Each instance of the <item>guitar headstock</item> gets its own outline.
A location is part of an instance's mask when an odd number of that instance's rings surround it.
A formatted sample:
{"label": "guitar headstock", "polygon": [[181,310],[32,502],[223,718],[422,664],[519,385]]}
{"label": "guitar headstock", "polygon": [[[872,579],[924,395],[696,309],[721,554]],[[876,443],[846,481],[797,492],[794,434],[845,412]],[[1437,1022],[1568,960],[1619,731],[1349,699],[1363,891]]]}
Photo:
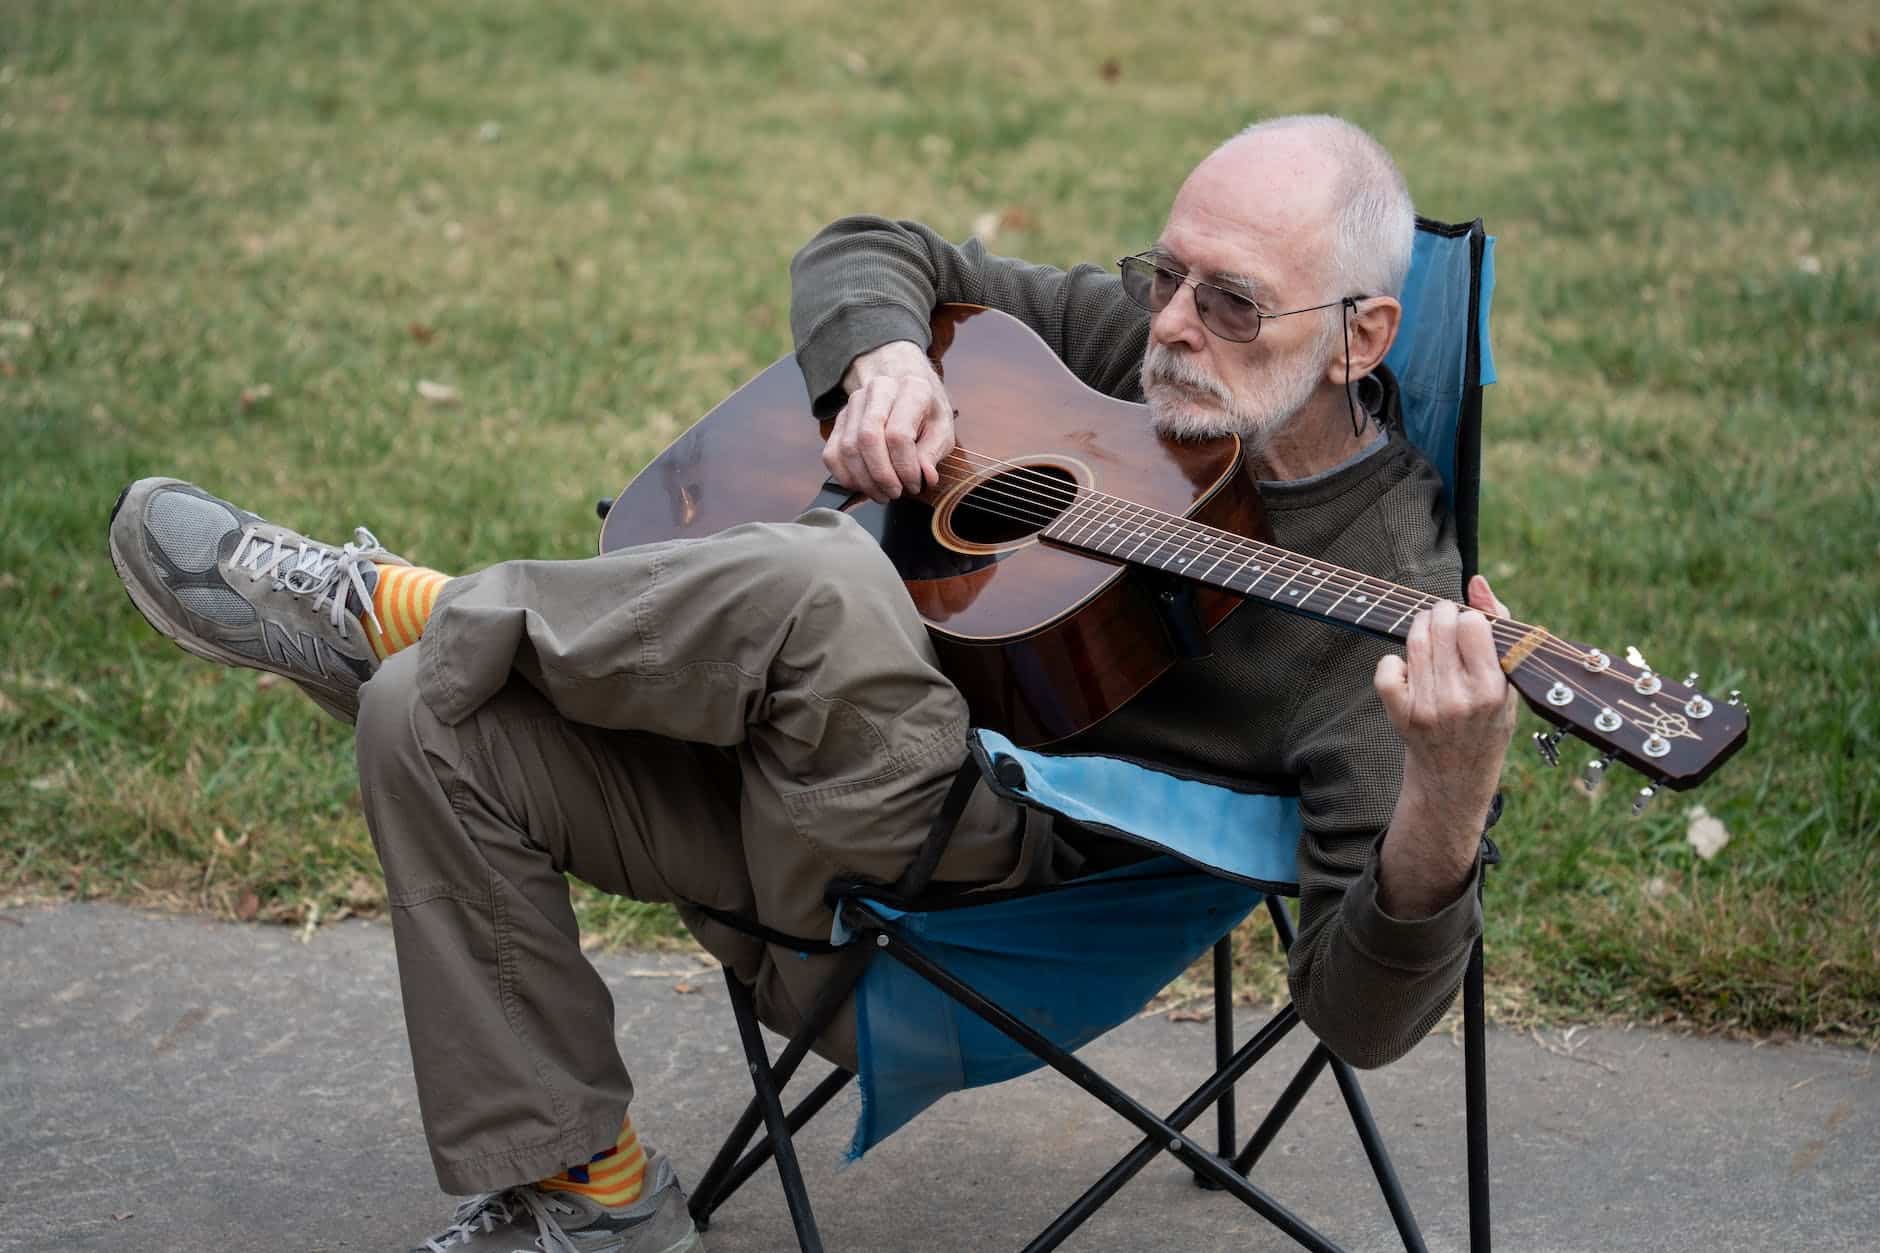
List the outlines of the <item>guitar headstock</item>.
{"label": "guitar headstock", "polygon": [[[1748,708],[1735,691],[1721,699],[1697,689],[1695,673],[1679,683],[1656,672],[1631,648],[1623,659],[1536,630],[1507,652],[1502,663],[1510,681],[1541,717],[1600,749],[1605,756],[1589,770],[1589,783],[1595,783],[1611,760],[1623,761],[1652,781],[1642,792],[1638,808],[1659,785],[1680,791],[1697,786],[1744,744],[1748,733]],[[1534,737],[1544,759],[1554,765],[1558,733]]]}

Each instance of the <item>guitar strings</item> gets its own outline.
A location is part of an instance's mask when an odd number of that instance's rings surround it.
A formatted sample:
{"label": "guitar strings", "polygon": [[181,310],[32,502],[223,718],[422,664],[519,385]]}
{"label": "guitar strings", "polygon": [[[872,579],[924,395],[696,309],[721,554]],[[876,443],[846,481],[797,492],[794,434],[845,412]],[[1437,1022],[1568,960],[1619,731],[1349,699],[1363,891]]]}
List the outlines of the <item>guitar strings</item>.
{"label": "guitar strings", "polygon": [[[1046,511],[1044,517],[1030,511],[1020,514],[992,509],[975,501],[975,507],[995,515],[1008,517],[1031,524],[1048,525],[1059,518],[1070,518],[1083,503],[1079,501],[1060,511],[1056,507],[1064,501],[1067,484],[1047,476],[1032,474],[1037,478],[1051,485],[1052,497],[1048,499],[1041,495],[1024,495],[996,489],[991,485],[997,480],[989,480],[974,487],[973,491],[999,495],[1008,500],[1017,500],[1021,505],[1042,506]],[[1411,598],[1410,605],[1393,625],[1393,630],[1400,626],[1403,619],[1417,610],[1436,603],[1439,598],[1368,576],[1355,575],[1359,582],[1344,588],[1344,593],[1329,607],[1334,609],[1348,597],[1354,588],[1376,584],[1392,590],[1378,603],[1401,602],[1404,596]],[[1336,574],[1351,574],[1332,564],[1306,561],[1282,549],[1272,549],[1283,554],[1289,560],[1271,563],[1284,571],[1289,561],[1297,566],[1280,585],[1282,589],[1302,572],[1316,565],[1328,566],[1328,573],[1301,598],[1299,603],[1307,605],[1314,594],[1328,586],[1343,586],[1332,582]],[[1216,555],[1216,566],[1245,547],[1230,533],[1211,528],[1194,527],[1208,543],[1208,548],[1201,553],[1204,557],[1224,543],[1229,545],[1230,552]],[[1546,665],[1535,655],[1535,668],[1602,708],[1607,708],[1577,678],[1550,665]],[[1533,630],[1513,620],[1490,617],[1491,633],[1498,633],[1502,642],[1506,643],[1512,631],[1515,644]],[[1152,523],[1164,524],[1171,517],[1119,498],[1108,497],[1112,510],[1118,505],[1140,514]],[[1586,654],[1578,651],[1564,652],[1559,649],[1537,649],[1534,654],[1550,651],[1567,657],[1577,664],[1582,664]],[[1077,543],[1077,539],[1069,538],[1081,527],[1089,526],[1092,519],[1083,519],[1068,529],[1064,542]],[[1076,492],[1092,499],[1104,498],[1107,494],[1076,486]],[[964,453],[965,456],[977,456],[994,464],[1006,464],[979,454]],[[1108,554],[1123,556],[1125,560],[1134,560],[1136,549],[1127,554]],[[1171,537],[1165,535],[1157,537],[1157,548]],[[1268,576],[1263,572],[1254,579],[1255,585]],[[1667,712],[1654,700],[1654,710],[1661,713]],[[1250,563],[1249,559],[1242,562],[1243,568]],[[1030,472],[1024,467],[1019,467],[1021,472]],[[1630,721],[1614,711],[1623,721]],[[1543,631],[1545,638],[1553,638]]]}
{"label": "guitar strings", "polygon": [[[1045,526],[1061,519],[1072,519],[1060,538],[1068,543],[1080,543],[1079,532],[1089,534],[1098,520],[1095,516],[1074,517],[1080,509],[1092,516],[1103,508],[1144,534],[1135,549],[1107,554],[1134,561],[1146,542],[1155,540],[1155,551],[1171,542],[1198,556],[1216,558],[1211,570],[1236,556],[1242,560],[1238,570],[1252,567],[1262,571],[1253,581],[1256,585],[1274,571],[1288,575],[1281,588],[1306,571],[1323,566],[1328,573],[1301,598],[1301,604],[1328,587],[1344,592],[1332,605],[1333,609],[1358,589],[1382,593],[1375,603],[1400,612],[1393,630],[1408,616],[1443,599],[1324,562],[1314,561],[1282,549],[1154,511],[1129,501],[1029,471],[1029,467],[1015,466],[1015,470],[1050,485],[1051,494],[1026,495],[997,485],[994,479],[972,488],[973,496],[993,496],[1044,511],[1002,514],[1019,521]],[[1503,627],[1502,635],[1514,644],[1536,629],[1508,618],[1490,619]],[[1012,465],[957,449],[963,457],[977,457],[991,465]],[[1585,653],[1567,649],[1561,655],[1583,661]],[[974,499],[973,505],[989,513],[1000,514]],[[1170,521],[1189,532],[1169,531]]]}
{"label": "guitar strings", "polygon": [[[1059,511],[1054,508],[1062,501],[1065,485],[1059,481],[1046,479],[1051,483],[1054,497],[1048,501],[1036,496],[1028,496],[995,489],[990,481],[978,485],[972,490],[987,495],[994,495],[1029,506],[1043,505],[1047,511],[1042,514],[1029,509],[1021,512],[991,508],[978,500],[973,500],[973,507],[994,516],[1001,516],[1033,525],[1047,526],[1052,522],[1064,518],[1070,518],[1084,502],[1080,501]],[[1611,708],[1596,698],[1577,677],[1545,662],[1542,650],[1536,649],[1532,657],[1535,669],[1542,674],[1555,680],[1570,690],[1585,698],[1589,704],[1597,704],[1603,709]],[[1341,569],[1329,563],[1319,563],[1299,561],[1298,566],[1280,586],[1282,589],[1296,577],[1300,571],[1309,569],[1314,565],[1327,565],[1329,572],[1300,599],[1302,604],[1307,603],[1314,594],[1331,584],[1333,574]],[[1377,583],[1413,597],[1424,597],[1422,604],[1413,599],[1409,608],[1403,616],[1434,603],[1438,598],[1367,576],[1357,575],[1362,582],[1353,586],[1360,586]],[[1216,554],[1216,566],[1235,554],[1231,533],[1217,532],[1205,528],[1200,532],[1208,541],[1209,549],[1202,552],[1203,557],[1226,541],[1230,546],[1230,551],[1224,554]],[[1152,522],[1157,522],[1166,516],[1129,502],[1118,499],[1116,503],[1141,514]],[[1087,518],[1075,522],[1063,538],[1065,542],[1078,543],[1074,536],[1078,529],[1091,526],[1095,519]],[[1350,595],[1352,589],[1348,588],[1326,611],[1328,615]],[[1664,715],[1667,711],[1658,701],[1655,693],[1652,698],[1654,712]],[[1613,710],[1613,716],[1619,719],[1621,725],[1637,721]],[[1491,628],[1496,628],[1513,620],[1490,618]],[[1585,656],[1577,651],[1566,655],[1577,663]],[[1123,556],[1125,560],[1134,560],[1135,549],[1128,554],[1107,554]],[[1255,577],[1255,584],[1268,576],[1264,572]],[[1157,536],[1157,548],[1169,537]],[[1242,569],[1249,565],[1251,561],[1242,561]],[[1087,494],[1094,497],[1102,494],[1093,492]],[[1379,603],[1383,603],[1390,598],[1380,598]],[[1227,586],[1232,589],[1230,581]],[[1397,625],[1402,621],[1401,615]],[[1145,561],[1139,564],[1149,564]]]}
{"label": "guitar strings", "polygon": [[[1291,570],[1281,589],[1313,566],[1326,566],[1327,574],[1299,599],[1302,606],[1327,586],[1343,591],[1327,610],[1327,617],[1357,589],[1381,586],[1386,592],[1377,602],[1396,609],[1407,597],[1409,606],[1392,626],[1394,632],[1405,618],[1444,599],[1322,562],[1314,562],[1284,550],[1166,514],[1082,485],[1067,482],[1018,464],[957,447],[943,461],[957,461],[956,469],[1004,468],[1014,480],[1022,476],[1048,488],[1048,492],[1024,494],[989,479],[971,489],[974,496],[995,496],[1029,508],[1018,513],[993,509],[975,498],[972,506],[990,514],[1043,527],[1072,516],[1081,508],[1094,515],[1103,507],[1146,534],[1128,554],[1110,554],[1133,560],[1147,538],[1154,538],[1157,551],[1164,543],[1174,543],[1186,550],[1195,551],[1197,536],[1202,543],[1197,555],[1215,557],[1210,572],[1225,561],[1250,551],[1235,574],[1251,565],[1266,549],[1269,569]],[[1605,709],[1577,678],[1541,661],[1539,654],[1550,653],[1584,666],[1588,654],[1565,644],[1550,633],[1507,618],[1490,617],[1491,634],[1511,646],[1539,630],[1543,643],[1531,653],[1537,669]],[[1086,517],[1070,526],[1064,542],[1078,543],[1069,536],[1096,523],[1096,517]],[[1665,713],[1654,692],[1650,697],[1655,712]],[[1268,575],[1262,573],[1253,580],[1255,586]],[[1182,529],[1171,532],[1169,522]],[[1612,672],[1623,679],[1623,671]]]}
{"label": "guitar strings", "polygon": [[[1045,510],[1019,513],[995,510],[975,498],[974,508],[1042,527],[1066,519],[1058,539],[1069,544],[1085,544],[1084,537],[1117,522],[1102,523],[1101,509],[1141,535],[1135,547],[1105,553],[1138,564],[1151,565],[1151,558],[1169,543],[1197,558],[1214,557],[1209,572],[1235,557],[1241,560],[1226,585],[1234,591],[1231,579],[1249,567],[1257,572],[1249,591],[1275,573],[1285,575],[1275,594],[1318,566],[1326,571],[1298,601],[1302,606],[1327,587],[1342,593],[1326,611],[1327,615],[1360,588],[1377,595],[1355,622],[1360,623],[1376,606],[1399,614],[1390,631],[1400,629],[1404,619],[1442,599],[1379,579],[1342,570],[1334,564],[1309,560],[1274,546],[1249,547],[1250,543],[1223,531],[1188,524],[1190,534],[1169,531],[1166,517],[1136,504],[1082,488],[1065,508],[1064,485],[1054,480],[1055,499],[1019,494],[986,482],[973,487],[973,496],[992,496]],[[1502,632],[1516,631],[1509,643],[1525,637],[1517,623]],[[1138,556],[1152,540],[1149,557]],[[1490,619],[1511,624],[1512,619]]]}

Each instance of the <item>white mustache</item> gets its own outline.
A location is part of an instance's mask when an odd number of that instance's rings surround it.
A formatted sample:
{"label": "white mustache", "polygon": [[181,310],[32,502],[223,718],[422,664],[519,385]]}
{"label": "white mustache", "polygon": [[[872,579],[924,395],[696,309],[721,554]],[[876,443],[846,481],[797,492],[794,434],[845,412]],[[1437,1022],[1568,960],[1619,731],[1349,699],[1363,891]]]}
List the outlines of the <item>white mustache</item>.
{"label": "white mustache", "polygon": [[1184,356],[1180,356],[1166,346],[1151,343],[1146,354],[1147,381],[1170,383],[1202,392],[1222,404],[1232,403],[1232,397],[1223,384]]}

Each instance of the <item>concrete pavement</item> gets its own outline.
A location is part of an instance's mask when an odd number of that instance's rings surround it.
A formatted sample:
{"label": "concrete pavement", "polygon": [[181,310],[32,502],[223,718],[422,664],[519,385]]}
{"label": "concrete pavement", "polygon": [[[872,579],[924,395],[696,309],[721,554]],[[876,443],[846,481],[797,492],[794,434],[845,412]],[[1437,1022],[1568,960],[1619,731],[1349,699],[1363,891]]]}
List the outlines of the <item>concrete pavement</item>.
{"label": "concrete pavement", "polygon": [[[0,1171],[0,1250],[402,1250],[441,1227],[450,1207],[429,1175],[403,1034],[388,927],[351,921],[300,940],[289,930],[154,916],[109,905],[0,910]],[[1814,1045],[1748,1045],[1634,1030],[1489,1037],[1496,1245],[1511,1250],[1880,1249],[1880,1094],[1871,1054]],[[838,1167],[854,1113],[843,1097],[799,1141],[830,1253],[1018,1248],[1136,1139],[1122,1122],[1049,1073],[947,1099],[856,1167]],[[722,983],[685,955],[625,953],[598,961],[616,996],[619,1041],[637,1082],[636,1123],[693,1180],[749,1092]],[[1459,1046],[1440,1035],[1364,1082],[1433,1250],[1466,1248]],[[1323,1080],[1255,1175],[1256,1182],[1354,1249],[1393,1248],[1393,1232],[1331,1083]],[[1293,1248],[1228,1198],[1199,1192],[1170,1160],[1154,1162],[1065,1247],[1087,1252]],[[1162,1110],[1184,1097],[1211,1050],[1209,1025],[1154,1017],[1129,1023],[1083,1055]],[[726,1203],[706,1240],[712,1253],[775,1253],[795,1247],[773,1171]],[[1242,1120],[1290,1074],[1268,1063],[1241,1087]],[[1278,1053],[1295,1060],[1307,1045],[1299,1031]],[[1242,1039],[1259,1018],[1243,1010]]]}

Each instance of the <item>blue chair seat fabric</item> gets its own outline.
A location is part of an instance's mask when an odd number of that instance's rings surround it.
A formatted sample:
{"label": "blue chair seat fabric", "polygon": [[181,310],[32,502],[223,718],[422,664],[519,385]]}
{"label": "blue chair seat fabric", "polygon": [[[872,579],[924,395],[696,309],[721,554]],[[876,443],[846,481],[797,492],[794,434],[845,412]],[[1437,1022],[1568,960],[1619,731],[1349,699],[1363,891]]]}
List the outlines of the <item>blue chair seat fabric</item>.
{"label": "blue chair seat fabric", "polygon": [[[1096,755],[1056,756],[1019,749],[996,731],[977,730],[971,746],[990,786],[1014,799],[1154,850],[1159,857],[1035,893],[915,912],[869,900],[870,908],[893,923],[908,942],[1063,1048],[1075,1050],[1128,1019],[1245,917],[1267,893],[1294,893],[1299,817],[1296,798],[1243,792],[1171,776],[1129,761]],[[872,962],[857,988],[858,1080],[862,1107],[848,1155],[854,1161],[948,1092],[1004,1081],[1035,1069],[1043,1062],[899,962]],[[838,918],[837,943],[848,937]]]}

